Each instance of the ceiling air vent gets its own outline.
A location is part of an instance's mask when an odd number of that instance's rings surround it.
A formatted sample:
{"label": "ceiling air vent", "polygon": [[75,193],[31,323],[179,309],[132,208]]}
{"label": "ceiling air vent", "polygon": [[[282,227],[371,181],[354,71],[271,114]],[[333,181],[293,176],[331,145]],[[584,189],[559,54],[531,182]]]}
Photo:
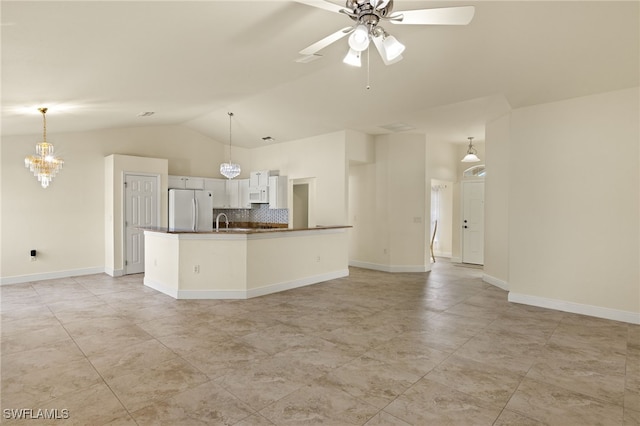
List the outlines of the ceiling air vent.
{"label": "ceiling air vent", "polygon": [[381,126],[380,127],[384,129],[388,130],[392,132],[401,132],[415,129],[416,128],[406,123],[396,122],[398,123],[394,123]]}

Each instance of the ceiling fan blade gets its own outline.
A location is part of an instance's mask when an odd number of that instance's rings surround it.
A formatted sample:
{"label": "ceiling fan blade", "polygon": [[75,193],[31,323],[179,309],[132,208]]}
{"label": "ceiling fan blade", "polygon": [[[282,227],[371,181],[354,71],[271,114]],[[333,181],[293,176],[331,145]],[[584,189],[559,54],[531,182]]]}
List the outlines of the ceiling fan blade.
{"label": "ceiling fan blade", "polygon": [[415,10],[399,11],[388,17],[389,21],[394,24],[419,25],[466,25],[470,23],[475,13],[475,6],[463,6],[461,7],[453,7]]}
{"label": "ceiling fan blade", "polygon": [[353,27],[345,27],[316,42],[309,46],[299,52],[302,55],[314,55],[319,51],[340,39],[344,37],[353,31]]}
{"label": "ceiling fan blade", "polygon": [[330,2],[322,0],[294,0],[295,2],[308,5],[314,7],[326,10],[337,13],[341,13],[341,10],[345,9],[344,6],[339,6]]}
{"label": "ceiling fan blade", "polygon": [[372,37],[372,39],[377,50],[379,54],[385,65],[390,65],[398,62],[402,60],[403,59],[402,55],[397,56],[397,57],[390,61],[386,59],[386,52],[382,42],[383,42],[383,37]]}

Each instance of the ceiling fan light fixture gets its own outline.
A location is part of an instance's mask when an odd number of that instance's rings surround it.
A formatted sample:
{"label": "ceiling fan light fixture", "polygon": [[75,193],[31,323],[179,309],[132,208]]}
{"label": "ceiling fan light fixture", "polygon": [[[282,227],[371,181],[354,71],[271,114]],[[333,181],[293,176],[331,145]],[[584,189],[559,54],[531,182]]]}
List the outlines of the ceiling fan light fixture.
{"label": "ceiling fan light fixture", "polygon": [[365,25],[359,24],[350,36],[348,41],[351,48],[352,49],[359,52],[366,50],[369,45],[370,40],[369,37],[369,31]]}
{"label": "ceiling fan light fixture", "polygon": [[392,61],[400,56],[405,50],[405,46],[401,43],[393,36],[388,36],[384,38],[383,43],[385,53],[387,61]]}
{"label": "ceiling fan light fixture", "polygon": [[370,3],[374,9],[381,9],[385,8],[388,4],[390,0],[370,0]]}
{"label": "ceiling fan light fixture", "polygon": [[344,57],[343,62],[346,64],[357,67],[361,67],[361,52],[355,50],[350,48],[346,56]]}

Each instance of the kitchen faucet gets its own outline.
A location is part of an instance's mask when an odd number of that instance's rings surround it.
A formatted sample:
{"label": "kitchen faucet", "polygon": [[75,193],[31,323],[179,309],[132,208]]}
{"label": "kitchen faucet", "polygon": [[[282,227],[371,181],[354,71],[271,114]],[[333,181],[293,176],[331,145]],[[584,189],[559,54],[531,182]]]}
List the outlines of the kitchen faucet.
{"label": "kitchen faucet", "polygon": [[226,227],[228,230],[229,225],[229,221],[227,215],[224,213],[219,213],[216,218],[215,223],[215,228],[217,233],[219,230],[219,221],[221,216],[224,216],[225,220]]}

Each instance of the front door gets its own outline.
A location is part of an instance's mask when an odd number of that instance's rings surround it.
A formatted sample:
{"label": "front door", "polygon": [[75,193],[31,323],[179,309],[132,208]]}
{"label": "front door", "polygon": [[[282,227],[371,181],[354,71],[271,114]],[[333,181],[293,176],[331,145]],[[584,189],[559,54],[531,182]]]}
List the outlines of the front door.
{"label": "front door", "polygon": [[144,272],[144,231],[139,227],[147,227],[158,226],[158,176],[151,176],[127,174],[125,177],[125,195],[124,199],[125,223],[125,257],[124,274],[134,274]]}
{"label": "front door", "polygon": [[462,262],[465,263],[483,265],[484,261],[484,182],[462,182],[463,199],[462,232]]}

